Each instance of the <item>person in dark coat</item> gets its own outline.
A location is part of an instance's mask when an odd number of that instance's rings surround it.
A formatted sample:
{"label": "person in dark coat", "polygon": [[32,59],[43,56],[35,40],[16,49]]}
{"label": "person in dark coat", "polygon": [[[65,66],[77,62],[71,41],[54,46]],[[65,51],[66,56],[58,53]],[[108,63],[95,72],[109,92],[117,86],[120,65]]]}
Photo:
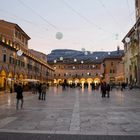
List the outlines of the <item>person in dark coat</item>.
{"label": "person in dark coat", "polygon": [[41,100],[42,94],[42,84],[40,82],[38,86],[38,91],[39,95],[38,99]]}
{"label": "person in dark coat", "polygon": [[102,82],[104,83],[101,83],[101,89],[102,97],[103,99],[106,95],[106,82]]}
{"label": "person in dark coat", "polygon": [[20,99],[21,101],[21,110],[23,107],[23,88],[21,83],[19,83],[16,87],[15,92],[16,90],[17,95],[16,96],[17,101],[16,106],[17,111],[18,109]]}
{"label": "person in dark coat", "polygon": [[46,94],[47,86],[44,82],[41,87],[42,93],[41,101],[42,100],[46,100]]}
{"label": "person in dark coat", "polygon": [[106,92],[108,99],[110,96],[110,85],[108,83],[106,86]]}

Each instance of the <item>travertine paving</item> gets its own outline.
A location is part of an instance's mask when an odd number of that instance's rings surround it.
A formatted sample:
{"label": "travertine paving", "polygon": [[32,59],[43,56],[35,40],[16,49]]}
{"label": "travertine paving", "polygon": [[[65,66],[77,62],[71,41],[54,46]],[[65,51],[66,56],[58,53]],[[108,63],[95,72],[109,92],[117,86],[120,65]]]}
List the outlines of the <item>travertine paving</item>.
{"label": "travertine paving", "polygon": [[127,89],[123,91],[115,89],[112,90],[110,94],[110,98],[101,98],[100,90],[93,91],[90,89],[69,88],[63,91],[61,87],[50,87],[47,93],[47,100],[45,101],[38,100],[38,94],[33,94],[29,92],[24,93],[24,108],[21,110],[16,110],[15,104],[16,100],[15,93],[9,94],[11,93],[0,93],[0,132],[14,132],[38,133],[61,134],[70,134],[103,135],[140,135],[140,89],[135,89],[129,90]]}

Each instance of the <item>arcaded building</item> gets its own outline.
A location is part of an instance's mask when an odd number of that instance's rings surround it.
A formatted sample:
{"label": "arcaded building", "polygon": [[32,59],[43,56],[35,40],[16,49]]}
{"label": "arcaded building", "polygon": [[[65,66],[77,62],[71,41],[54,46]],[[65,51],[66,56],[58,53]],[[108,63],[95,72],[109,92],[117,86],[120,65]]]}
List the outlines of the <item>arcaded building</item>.
{"label": "arcaded building", "polygon": [[[69,84],[73,83],[77,84],[78,83],[82,84],[87,83],[89,84],[93,82],[96,84],[102,82],[102,81],[106,81],[108,83],[112,82],[113,83],[124,82],[124,71],[123,67],[117,67],[120,63],[123,64],[122,62],[122,58],[124,54],[122,50],[120,50],[109,52],[85,52],[73,50],[61,49],[63,50],[53,50],[48,56],[48,64],[50,64],[55,70],[53,77],[54,81],[55,84],[63,83],[64,79],[66,79]],[[117,71],[118,68],[120,73],[121,73],[121,77],[118,78],[118,69]]]}
{"label": "arcaded building", "polygon": [[8,90],[13,86],[16,81],[23,81],[28,80],[32,81],[33,79],[36,80],[43,82],[48,82],[48,79],[52,80],[50,78],[53,72],[53,68],[50,65],[49,66],[45,60],[41,59],[31,52],[28,48],[28,42],[30,39],[30,38],[17,24],[8,22],[3,20],[0,20],[0,89],[3,90]]}

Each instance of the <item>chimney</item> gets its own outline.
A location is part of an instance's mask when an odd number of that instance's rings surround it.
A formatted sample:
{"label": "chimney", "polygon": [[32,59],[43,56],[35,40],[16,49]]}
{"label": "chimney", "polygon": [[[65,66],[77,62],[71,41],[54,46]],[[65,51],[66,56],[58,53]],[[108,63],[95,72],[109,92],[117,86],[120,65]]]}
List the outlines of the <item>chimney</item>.
{"label": "chimney", "polygon": [[118,46],[117,46],[117,53],[118,55],[120,51],[120,47]]}

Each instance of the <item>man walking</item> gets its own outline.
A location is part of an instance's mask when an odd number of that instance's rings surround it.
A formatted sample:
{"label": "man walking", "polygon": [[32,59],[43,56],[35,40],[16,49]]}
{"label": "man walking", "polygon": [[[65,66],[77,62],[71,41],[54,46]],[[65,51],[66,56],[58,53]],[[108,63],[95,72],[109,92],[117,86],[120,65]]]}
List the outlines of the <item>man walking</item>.
{"label": "man walking", "polygon": [[19,83],[16,88],[15,90],[17,94],[16,97],[17,101],[16,106],[17,111],[18,109],[20,99],[21,101],[21,110],[23,107],[23,93],[22,95],[23,91],[23,88],[21,83]]}
{"label": "man walking", "polygon": [[41,99],[44,100],[46,99],[46,93],[47,87],[45,83],[43,83],[41,87],[42,91],[42,95]]}

